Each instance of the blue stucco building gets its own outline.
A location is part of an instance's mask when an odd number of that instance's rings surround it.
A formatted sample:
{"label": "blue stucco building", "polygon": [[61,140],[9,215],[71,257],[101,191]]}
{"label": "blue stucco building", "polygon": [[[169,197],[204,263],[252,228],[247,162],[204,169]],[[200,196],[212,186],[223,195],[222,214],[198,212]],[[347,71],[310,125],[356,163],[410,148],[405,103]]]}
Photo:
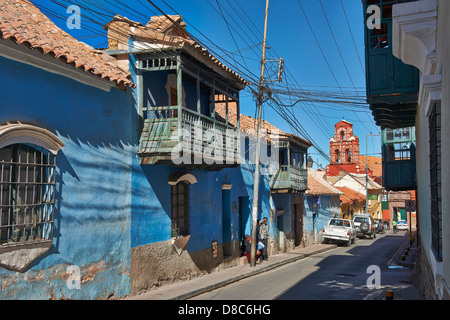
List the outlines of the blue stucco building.
{"label": "blue stucco building", "polygon": [[335,188],[326,180],[323,177],[325,173],[324,171],[316,171],[310,168],[308,171],[308,189],[305,193],[304,202],[304,216],[303,221],[305,233],[304,238],[305,245],[308,246],[317,243],[321,243],[323,240],[322,233],[324,226],[326,226],[331,218],[336,217],[340,217],[340,196],[342,192],[336,188]]}
{"label": "blue stucco building", "polygon": [[[130,294],[130,270],[131,266],[130,245],[133,144],[132,125],[135,120],[129,73],[119,67],[116,60],[79,42],[58,28],[36,8],[27,1],[2,1],[2,15],[9,17],[0,24],[0,79],[2,90],[0,114],[1,212],[0,239],[0,299],[103,299]],[[34,24],[38,20],[42,23],[39,27]]]}
{"label": "blue stucco building", "polygon": [[[171,16],[177,26],[165,16],[155,17],[145,26],[117,15],[107,26],[110,47],[107,52],[127,64],[137,86],[134,92],[136,112],[139,118],[134,138],[138,145],[136,156],[132,158],[131,227],[131,290],[133,294],[178,281],[185,280],[228,267],[239,264],[241,255],[240,245],[244,235],[250,233],[253,195],[253,178],[255,166],[245,154],[249,147],[245,142],[255,138],[240,130],[239,92],[247,85],[240,76],[219,62],[209,53],[190,39],[180,16]],[[260,181],[258,218],[268,217],[273,204],[270,194],[270,177],[264,174]]]}

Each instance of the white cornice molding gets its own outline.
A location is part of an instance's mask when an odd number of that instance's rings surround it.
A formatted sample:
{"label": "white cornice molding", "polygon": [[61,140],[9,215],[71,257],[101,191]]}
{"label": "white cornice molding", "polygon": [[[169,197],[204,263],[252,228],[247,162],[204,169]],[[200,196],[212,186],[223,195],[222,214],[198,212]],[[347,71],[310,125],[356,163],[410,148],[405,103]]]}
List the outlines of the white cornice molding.
{"label": "white cornice molding", "polygon": [[438,4],[437,0],[422,0],[413,2],[394,5],[393,10],[393,54],[407,64],[415,66],[424,74],[434,73],[436,66],[436,47],[437,25]]}
{"label": "white cornice molding", "polygon": [[116,85],[114,83],[98,77],[90,73],[74,67],[73,66],[53,57],[44,54],[36,50],[28,48],[24,45],[20,45],[8,39],[0,39],[0,56],[36,67],[51,73],[58,74],[79,82],[89,86],[95,87],[108,92]]}
{"label": "white cornice molding", "polygon": [[193,174],[182,172],[177,172],[170,177],[168,181],[169,185],[173,186],[178,184],[179,182],[183,181],[188,183],[192,185],[193,184],[197,183],[197,180]]}
{"label": "white cornice molding", "polygon": [[422,75],[420,83],[419,106],[424,109],[426,115],[429,116],[430,109],[435,102],[440,101],[442,96],[441,92],[442,84],[442,78],[441,74],[433,74],[431,75]]}

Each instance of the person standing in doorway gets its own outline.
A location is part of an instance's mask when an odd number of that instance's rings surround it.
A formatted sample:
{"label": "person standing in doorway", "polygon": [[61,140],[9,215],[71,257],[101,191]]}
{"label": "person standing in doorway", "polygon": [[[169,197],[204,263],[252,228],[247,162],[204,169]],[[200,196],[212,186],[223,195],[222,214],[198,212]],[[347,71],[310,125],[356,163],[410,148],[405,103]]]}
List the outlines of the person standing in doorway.
{"label": "person standing in doorway", "polygon": [[269,236],[267,221],[267,217],[264,217],[261,221],[259,227],[259,237],[264,246],[263,250],[262,248],[261,257],[262,259],[267,261],[268,259],[267,248]]}

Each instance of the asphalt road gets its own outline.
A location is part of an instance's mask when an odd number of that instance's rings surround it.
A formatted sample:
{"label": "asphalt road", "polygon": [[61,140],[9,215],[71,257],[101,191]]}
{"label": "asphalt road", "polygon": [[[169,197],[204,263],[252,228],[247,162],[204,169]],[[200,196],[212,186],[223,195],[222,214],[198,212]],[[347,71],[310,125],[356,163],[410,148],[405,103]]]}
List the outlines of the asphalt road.
{"label": "asphalt road", "polygon": [[356,243],[349,247],[342,247],[309,257],[287,265],[198,296],[191,300],[361,300],[383,289],[401,286],[412,282],[412,269],[394,269],[388,268],[388,263],[404,240],[404,233],[393,234],[389,232],[382,235],[378,234],[376,239],[358,239]]}

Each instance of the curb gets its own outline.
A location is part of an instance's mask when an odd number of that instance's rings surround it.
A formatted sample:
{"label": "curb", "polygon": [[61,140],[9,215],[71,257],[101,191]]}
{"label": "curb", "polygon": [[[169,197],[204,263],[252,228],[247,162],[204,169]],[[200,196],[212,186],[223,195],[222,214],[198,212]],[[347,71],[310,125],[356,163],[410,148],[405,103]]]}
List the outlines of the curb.
{"label": "curb", "polygon": [[406,247],[410,245],[409,231],[404,235],[405,239],[404,242],[401,244],[399,248],[393,256],[389,261],[388,263],[388,267],[391,266],[401,266],[409,268],[413,267],[415,263],[414,261],[410,262],[405,261],[401,261],[400,257],[401,255],[401,251],[404,251]]}
{"label": "curb", "polygon": [[185,300],[204,293],[210,291],[214,290],[219,288],[261,273],[266,272],[284,265],[324,252],[330,250],[335,249],[338,245],[331,245],[326,247],[313,251],[309,253],[302,253],[297,256],[292,257],[282,261],[276,262],[270,265],[264,266],[256,270],[253,270],[219,282],[199,288],[178,295],[167,299],[168,300]]}
{"label": "curb", "polygon": [[[410,245],[409,231],[404,235],[405,239],[398,249],[389,261],[387,265],[387,266],[411,268],[413,267],[415,263],[414,262],[410,262],[402,261],[400,259],[401,253],[406,247]],[[391,289],[395,289],[393,288],[389,288],[385,287],[387,288],[380,289],[366,296],[363,300],[386,300],[386,290]],[[413,235],[415,232],[414,230]]]}

